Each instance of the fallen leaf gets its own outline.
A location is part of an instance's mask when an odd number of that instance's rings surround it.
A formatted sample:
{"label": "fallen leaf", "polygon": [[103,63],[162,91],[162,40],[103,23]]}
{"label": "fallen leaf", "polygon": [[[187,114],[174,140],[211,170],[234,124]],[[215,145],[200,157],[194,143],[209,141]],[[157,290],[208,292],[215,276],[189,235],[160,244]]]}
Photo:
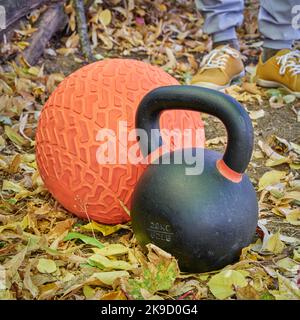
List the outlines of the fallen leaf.
{"label": "fallen leaf", "polygon": [[54,273],[57,269],[57,267],[55,261],[48,259],[40,258],[42,259],[39,259],[37,266],[38,271],[41,273]]}
{"label": "fallen leaf", "polygon": [[120,291],[116,291],[110,292],[101,296],[100,300],[127,300],[127,298],[125,294],[121,291],[119,290]]}
{"label": "fallen leaf", "polygon": [[94,296],[95,294],[95,289],[94,289],[88,285],[85,285],[83,288],[83,293],[86,299],[88,300]]}
{"label": "fallen leaf", "polygon": [[293,282],[287,278],[277,273],[278,279],[279,289],[277,290],[270,290],[270,293],[275,296],[276,301],[277,300],[299,300],[300,298],[300,290],[297,286],[296,283]]}
{"label": "fallen leaf", "polygon": [[165,49],[168,59],[167,65],[166,63],[162,68],[166,70],[169,69],[173,69],[176,65],[177,61],[173,52],[170,48],[166,47]]}
{"label": "fallen leaf", "polygon": [[236,295],[238,300],[258,300],[260,299],[260,295],[259,294],[255,288],[249,284],[247,286],[243,287],[237,287],[236,290]]}
{"label": "fallen leaf", "polygon": [[89,236],[76,232],[71,232],[64,238],[64,242],[65,241],[76,239],[80,240],[86,244],[88,244],[96,247],[101,249],[101,248],[105,247],[104,246],[100,241],[95,238]]}
{"label": "fallen leaf", "polygon": [[283,96],[283,99],[286,104],[288,104],[294,102],[296,100],[296,96],[291,94]]}
{"label": "fallen leaf", "polygon": [[112,17],[111,11],[108,9],[106,9],[102,11],[101,12],[99,15],[99,19],[101,23],[105,26],[109,25],[111,23]]}
{"label": "fallen leaf", "polygon": [[296,247],[293,251],[293,260],[298,261],[296,262],[300,262],[300,246]]}
{"label": "fallen leaf", "polygon": [[256,120],[265,116],[265,114],[264,110],[260,109],[262,110],[255,111],[251,111],[249,115],[252,120]]}
{"label": "fallen leaf", "polygon": [[123,255],[127,253],[128,253],[129,250],[130,249],[125,246],[121,244],[109,244],[102,248],[101,249],[95,248],[93,249],[95,253],[105,256]]}
{"label": "fallen leaf", "polygon": [[88,263],[92,266],[99,267],[97,268],[103,269],[107,269],[111,270],[115,269],[122,270],[129,270],[133,269],[134,266],[131,264],[125,261],[121,260],[111,260],[100,254],[93,254],[92,256],[88,258]]}
{"label": "fallen leaf", "polygon": [[22,146],[26,144],[26,140],[14,130],[10,127],[9,126],[5,126],[5,133],[10,140],[15,144],[19,146]]}
{"label": "fallen leaf", "polygon": [[286,176],[286,172],[282,171],[273,170],[265,173],[264,174],[260,179],[258,185],[259,187],[258,191],[260,191],[264,189],[269,186],[279,183],[281,179],[282,179]]}
{"label": "fallen leaf", "polygon": [[273,234],[264,237],[263,243],[261,251],[266,251],[270,252],[274,254],[278,254],[282,252],[285,246],[283,242],[281,241],[279,232],[275,232],[277,233]]}
{"label": "fallen leaf", "polygon": [[242,85],[242,89],[250,93],[255,94],[261,94],[261,92],[259,88],[257,87],[256,83],[254,83],[244,82]]}
{"label": "fallen leaf", "polygon": [[38,296],[39,292],[39,291],[36,285],[33,283],[31,275],[31,270],[32,264],[30,263],[26,266],[25,270],[24,279],[24,285],[27,290],[29,290],[33,297],[34,298]]}
{"label": "fallen leaf", "polygon": [[290,224],[298,226],[300,225],[300,209],[296,209],[291,211],[286,215],[286,219]]}
{"label": "fallen leaf", "polygon": [[120,278],[129,277],[129,273],[126,271],[113,271],[109,272],[98,272],[93,274],[93,277],[99,280],[103,283],[110,286],[118,279]]}
{"label": "fallen leaf", "polygon": [[234,287],[245,287],[249,284],[248,283],[245,277],[240,271],[234,270],[225,270],[215,275],[209,280],[208,285],[210,290],[214,296],[218,299],[225,299],[231,296],[235,293]]}
{"label": "fallen leaf", "polygon": [[83,230],[95,232],[96,231],[100,232],[105,236],[112,234],[119,230],[123,228],[128,229],[128,226],[123,225],[119,224],[115,225],[106,225],[98,223],[94,221],[91,221],[91,222],[85,225],[82,225],[81,228]]}
{"label": "fallen leaf", "polygon": [[126,292],[126,294],[134,299],[144,299],[140,289],[145,289],[150,293],[154,295],[159,291],[165,291],[170,289],[174,283],[176,278],[179,274],[179,270],[177,262],[174,257],[158,247],[152,244],[147,244],[148,252],[148,262],[143,263],[142,271],[139,277],[135,276],[134,278],[125,279],[123,278],[120,280],[122,289]]}
{"label": "fallen leaf", "polygon": [[276,262],[276,265],[281,268],[291,272],[297,274],[298,270],[299,270],[300,264],[296,262],[292,259],[288,257],[281,259]]}

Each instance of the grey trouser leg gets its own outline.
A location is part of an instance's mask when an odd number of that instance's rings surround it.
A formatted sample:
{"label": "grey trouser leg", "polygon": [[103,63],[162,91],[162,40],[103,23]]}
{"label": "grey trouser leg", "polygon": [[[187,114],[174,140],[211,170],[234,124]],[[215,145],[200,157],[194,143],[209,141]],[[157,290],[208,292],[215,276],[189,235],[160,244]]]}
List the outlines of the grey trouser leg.
{"label": "grey trouser leg", "polygon": [[[261,0],[261,4],[258,18],[259,22],[259,29],[265,39],[264,43],[264,47],[276,49],[287,48],[291,47],[294,40],[300,39],[300,25],[297,27],[293,26],[292,21],[297,21],[297,11],[300,13],[300,9],[293,12],[293,7],[300,4],[300,0]],[[235,27],[241,25],[243,18],[244,0],[195,0],[198,9],[201,11],[205,18],[204,31],[212,36],[213,42],[224,41],[237,38],[235,30]],[[298,24],[300,24],[300,17],[298,20]]]}
{"label": "grey trouser leg", "polygon": [[[300,0],[260,0],[260,9],[258,18],[259,22],[259,30],[263,35],[265,39],[264,43],[264,47],[276,49],[291,48],[294,40],[300,39],[300,24],[297,29],[293,27],[292,21],[296,19],[296,15],[297,11],[293,12],[293,7],[300,4]],[[300,22],[298,18],[298,20],[298,25]],[[300,12],[298,9],[298,13]]]}
{"label": "grey trouser leg", "polygon": [[217,42],[226,40],[235,39],[237,38],[235,27],[241,25],[243,21],[243,16],[244,0],[195,0],[197,8],[199,9],[204,16],[205,20],[204,27],[204,32],[212,35],[213,42]]}

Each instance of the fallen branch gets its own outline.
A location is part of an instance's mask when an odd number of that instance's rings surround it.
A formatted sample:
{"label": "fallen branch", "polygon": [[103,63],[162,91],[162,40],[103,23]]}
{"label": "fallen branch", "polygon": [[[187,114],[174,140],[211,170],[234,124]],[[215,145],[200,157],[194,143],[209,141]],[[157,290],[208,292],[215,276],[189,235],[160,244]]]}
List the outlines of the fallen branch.
{"label": "fallen branch", "polygon": [[6,16],[6,29],[2,30],[0,30],[0,36],[1,36],[6,33],[10,26],[11,26],[33,10],[45,4],[50,4],[48,3],[52,1],[42,0],[1,0],[0,4],[5,8]]}
{"label": "fallen branch", "polygon": [[38,30],[33,34],[30,41],[30,45],[24,52],[24,57],[27,62],[31,65],[36,64],[39,58],[43,53],[49,41],[55,33],[65,27],[67,22],[67,18],[64,9],[64,3],[62,2],[51,4],[42,16],[38,26]]}

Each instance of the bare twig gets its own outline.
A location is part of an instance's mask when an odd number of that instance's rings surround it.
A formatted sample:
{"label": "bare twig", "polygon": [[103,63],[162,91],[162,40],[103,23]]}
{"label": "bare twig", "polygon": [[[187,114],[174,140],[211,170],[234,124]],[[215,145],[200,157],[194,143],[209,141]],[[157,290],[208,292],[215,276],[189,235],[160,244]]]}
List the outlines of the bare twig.
{"label": "bare twig", "polygon": [[32,65],[36,64],[40,56],[42,55],[47,44],[52,37],[57,31],[65,26],[67,22],[67,18],[64,12],[64,2],[60,2],[50,5],[47,11],[43,15],[40,20],[38,30],[33,35],[30,41],[30,45],[24,52],[24,57],[28,63]]}
{"label": "bare twig", "polygon": [[90,61],[93,61],[94,59],[91,48],[90,41],[88,36],[87,23],[85,13],[84,3],[83,0],[74,0],[74,4],[76,12],[77,28],[80,39],[81,44],[82,52],[85,58]]}

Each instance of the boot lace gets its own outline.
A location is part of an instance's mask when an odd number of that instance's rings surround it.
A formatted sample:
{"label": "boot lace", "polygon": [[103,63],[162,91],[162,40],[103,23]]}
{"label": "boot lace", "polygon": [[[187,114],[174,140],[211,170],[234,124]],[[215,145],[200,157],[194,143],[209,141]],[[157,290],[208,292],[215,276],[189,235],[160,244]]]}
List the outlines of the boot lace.
{"label": "boot lace", "polygon": [[228,46],[224,46],[224,47],[212,50],[211,52],[204,57],[202,62],[200,66],[203,69],[201,70],[217,68],[220,69],[224,69],[226,65],[228,58],[231,56],[235,58],[239,58],[239,53]]}
{"label": "boot lace", "polygon": [[284,55],[280,56],[276,58],[278,66],[279,64],[280,66],[279,72],[282,76],[288,70],[293,76],[299,74],[300,74],[300,51],[296,50],[294,51],[292,51]]}

